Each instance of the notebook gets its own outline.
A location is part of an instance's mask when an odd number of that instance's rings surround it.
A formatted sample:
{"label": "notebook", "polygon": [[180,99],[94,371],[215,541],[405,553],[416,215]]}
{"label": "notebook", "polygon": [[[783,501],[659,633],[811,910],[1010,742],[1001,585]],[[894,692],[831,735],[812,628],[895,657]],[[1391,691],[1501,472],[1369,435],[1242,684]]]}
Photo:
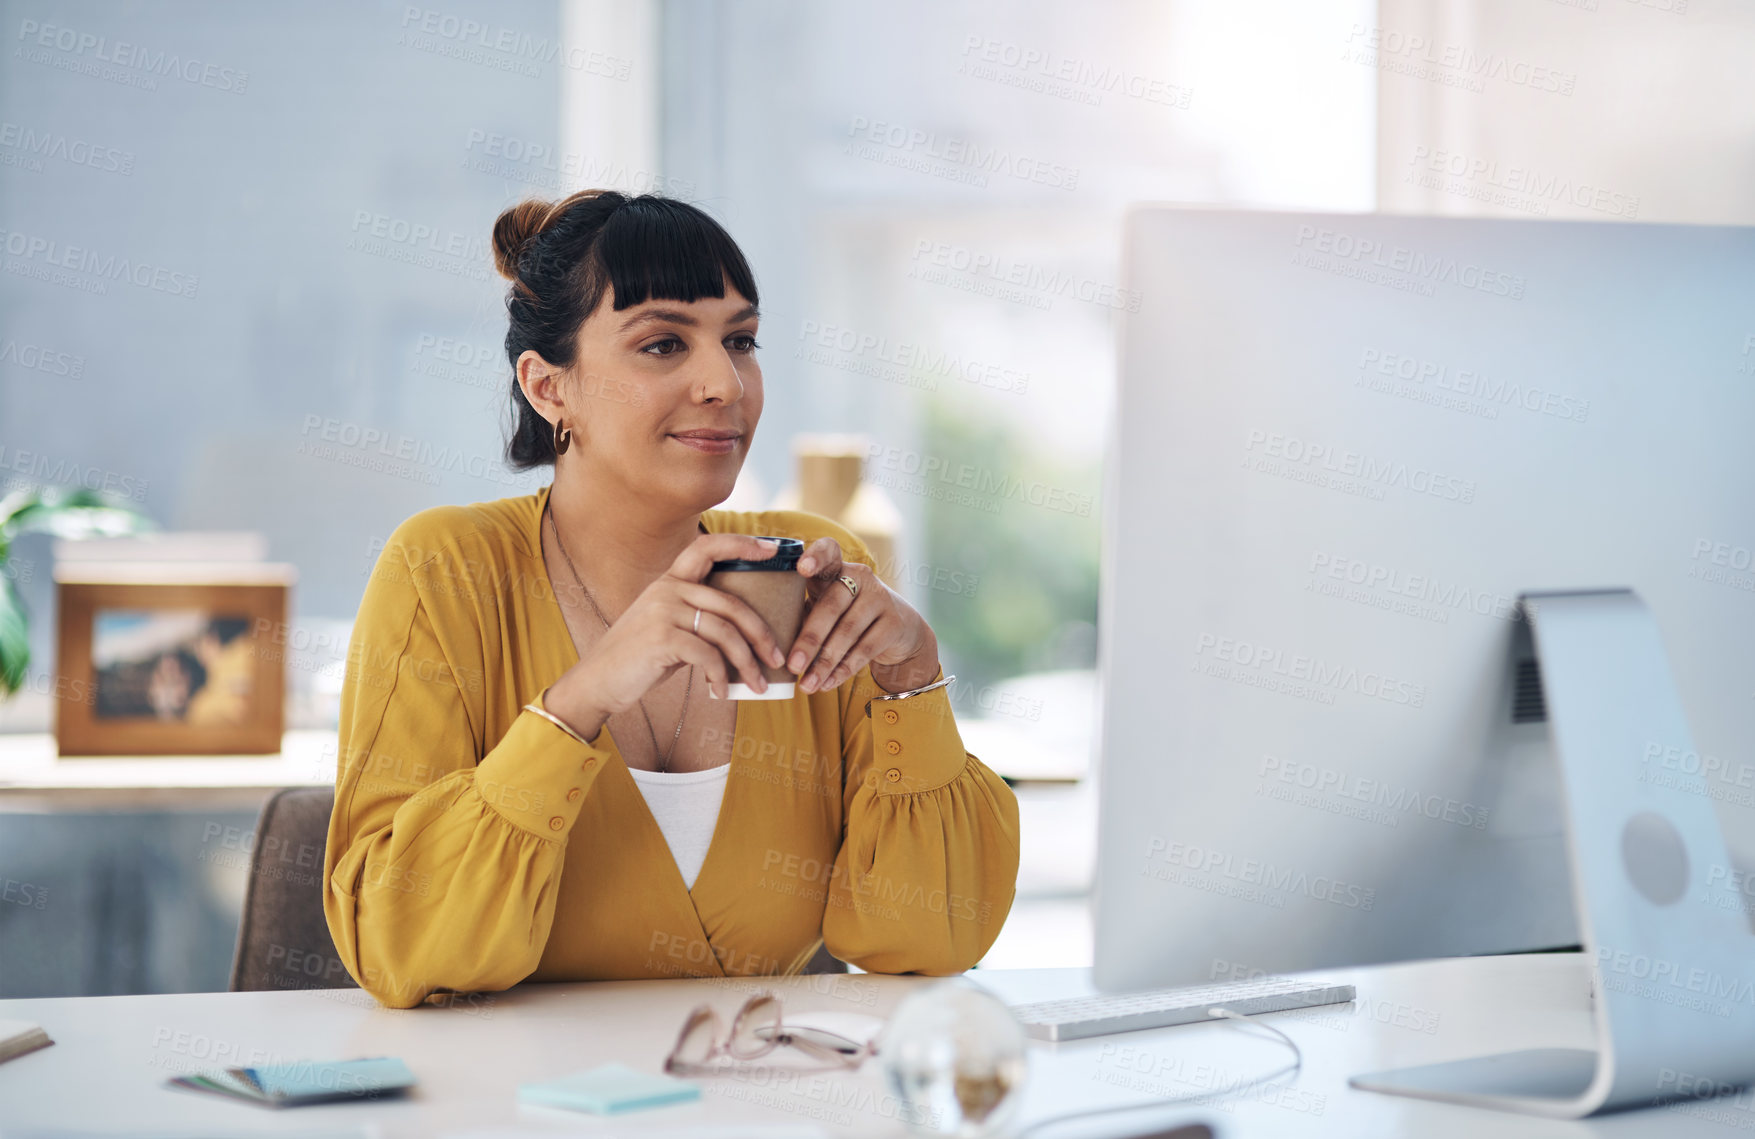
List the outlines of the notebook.
{"label": "notebook", "polygon": [[283,1064],[209,1071],[168,1079],[168,1085],[238,1098],[270,1107],[284,1107],[352,1099],[375,1098],[399,1094],[416,1085],[416,1080],[400,1058],[370,1058],[331,1062],[303,1061]]}
{"label": "notebook", "polygon": [[53,1042],[41,1026],[27,1021],[9,1019],[0,1021],[0,1063],[35,1050],[51,1045]]}

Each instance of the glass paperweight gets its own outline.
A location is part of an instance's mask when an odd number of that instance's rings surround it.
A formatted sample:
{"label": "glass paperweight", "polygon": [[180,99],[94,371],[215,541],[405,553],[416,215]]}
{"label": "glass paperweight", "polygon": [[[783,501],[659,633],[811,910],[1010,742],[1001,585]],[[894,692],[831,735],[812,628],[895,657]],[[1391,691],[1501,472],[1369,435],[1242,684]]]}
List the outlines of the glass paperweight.
{"label": "glass paperweight", "polygon": [[891,1092],[900,1105],[900,1117],[914,1134],[976,1139],[997,1134],[1017,1110],[1028,1068],[1025,1037],[1019,1024],[1005,1003],[967,981],[951,980],[924,987],[903,999],[889,1021],[878,1052]]}

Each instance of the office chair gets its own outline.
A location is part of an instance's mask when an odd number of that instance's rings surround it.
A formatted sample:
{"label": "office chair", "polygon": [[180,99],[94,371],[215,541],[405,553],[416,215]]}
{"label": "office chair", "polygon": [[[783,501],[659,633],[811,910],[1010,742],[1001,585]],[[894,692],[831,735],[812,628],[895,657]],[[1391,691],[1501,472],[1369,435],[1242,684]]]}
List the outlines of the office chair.
{"label": "office chair", "polygon": [[335,951],[323,909],[324,852],[334,797],[333,788],[288,788],[275,792],[264,806],[258,822],[229,985],[231,991],[358,988]]}

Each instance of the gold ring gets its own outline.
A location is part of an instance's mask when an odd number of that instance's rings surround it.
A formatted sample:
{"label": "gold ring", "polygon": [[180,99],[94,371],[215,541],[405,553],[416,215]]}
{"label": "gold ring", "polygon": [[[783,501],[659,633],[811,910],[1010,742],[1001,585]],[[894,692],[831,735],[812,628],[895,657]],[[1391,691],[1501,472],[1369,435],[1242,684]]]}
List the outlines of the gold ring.
{"label": "gold ring", "polygon": [[838,580],[849,589],[853,599],[857,598],[859,591],[859,586],[856,580],[850,576],[844,574],[839,576]]}

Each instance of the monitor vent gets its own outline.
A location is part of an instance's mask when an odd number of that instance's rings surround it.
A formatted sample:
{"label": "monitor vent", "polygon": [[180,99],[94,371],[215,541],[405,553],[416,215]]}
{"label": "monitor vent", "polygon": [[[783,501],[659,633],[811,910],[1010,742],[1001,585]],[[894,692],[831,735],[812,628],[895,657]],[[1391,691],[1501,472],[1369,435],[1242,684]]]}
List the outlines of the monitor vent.
{"label": "monitor vent", "polygon": [[1512,722],[1517,723],[1544,722],[1546,718],[1545,701],[1538,661],[1532,658],[1517,661],[1515,673],[1512,707]]}

